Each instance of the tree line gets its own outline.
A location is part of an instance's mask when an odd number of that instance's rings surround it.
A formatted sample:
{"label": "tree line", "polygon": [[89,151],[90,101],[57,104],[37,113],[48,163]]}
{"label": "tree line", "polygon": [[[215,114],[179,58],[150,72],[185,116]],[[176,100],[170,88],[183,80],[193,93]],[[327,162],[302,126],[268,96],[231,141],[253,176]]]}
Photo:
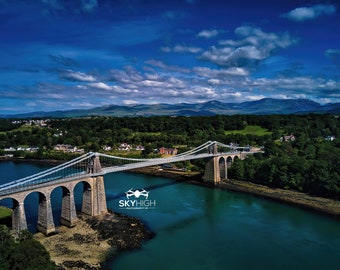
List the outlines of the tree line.
{"label": "tree line", "polygon": [[316,196],[320,196],[340,200],[340,147],[339,143],[334,144],[330,142],[325,142],[315,141],[299,145],[300,143],[297,139],[296,143],[292,143],[274,144],[270,142],[265,144],[265,153],[252,156],[248,156],[245,160],[241,161],[236,159],[229,171],[229,177],[235,179],[251,182],[275,188],[292,189]]}
{"label": "tree line", "polygon": [[[0,120],[0,149],[18,145],[41,146],[47,149],[52,149],[55,144],[65,144],[76,145],[87,150],[98,150],[104,145],[113,146],[123,142],[134,144],[151,144],[155,146],[180,145],[196,146],[208,140],[214,140],[228,143],[232,142],[244,145],[250,144],[263,145],[266,141],[278,139],[282,134],[289,134],[310,139],[332,135],[338,138],[340,134],[338,118],[332,115],[323,115],[312,114],[308,115],[235,115],[229,116],[225,115],[188,117],[181,116],[177,117],[164,116],[146,117],[98,117],[74,119],[50,119],[46,128],[34,127],[30,129],[18,129],[18,124],[12,124],[10,119]],[[252,134],[243,135],[237,134],[224,134],[229,130],[243,130],[247,125],[257,125],[270,131],[273,135],[260,136]]]}
{"label": "tree line", "polygon": [[[265,150],[264,154],[251,157],[241,162],[236,161],[229,171],[232,178],[263,184],[274,187],[299,190],[310,194],[339,199],[340,195],[340,146],[339,142],[340,130],[340,120],[338,116],[326,114],[309,114],[305,115],[223,115],[190,117],[180,116],[176,117],[166,116],[142,117],[94,117],[74,119],[48,119],[46,127],[34,126],[30,128],[23,128],[11,119],[0,119],[0,149],[12,146],[27,145],[39,147],[39,151],[35,153],[15,153],[28,158],[40,158],[69,159],[75,156],[53,152],[53,146],[57,144],[68,144],[83,148],[87,151],[102,151],[104,145],[115,147],[124,142],[137,145],[144,145],[146,149],[142,154],[147,155],[151,153],[152,149],[163,146],[168,147],[179,147],[179,153],[187,150],[191,147],[195,147],[209,140],[214,140],[227,144],[234,143],[242,145],[263,146]],[[250,134],[241,134],[226,132],[232,130],[241,130],[249,125],[258,126],[268,131],[266,135]],[[197,160],[191,162],[196,170],[204,170],[204,161]],[[294,134],[295,141],[280,141],[281,136]]]}

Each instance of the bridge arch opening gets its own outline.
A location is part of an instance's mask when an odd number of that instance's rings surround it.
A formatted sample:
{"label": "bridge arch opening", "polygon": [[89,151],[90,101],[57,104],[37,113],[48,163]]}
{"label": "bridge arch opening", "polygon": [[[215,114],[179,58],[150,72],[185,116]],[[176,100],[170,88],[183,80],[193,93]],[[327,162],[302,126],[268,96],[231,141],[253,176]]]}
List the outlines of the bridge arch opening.
{"label": "bridge arch opening", "polygon": [[41,232],[46,235],[50,235],[56,233],[55,226],[53,221],[53,217],[51,205],[50,193],[47,190],[46,194],[39,191],[35,191],[28,193],[24,200],[25,215],[29,217],[27,220],[27,229],[33,233],[37,232]]}
{"label": "bridge arch opening", "polygon": [[51,206],[53,217],[54,224],[57,226],[64,225],[61,220],[62,218],[64,209],[67,208],[69,211],[69,206],[65,206],[64,198],[71,193],[69,189],[67,187],[63,186],[59,186],[55,188],[54,188],[50,195],[51,199]]}
{"label": "bridge arch opening", "polygon": [[79,212],[90,215],[92,211],[90,210],[92,203],[92,187],[90,183],[86,181],[81,181],[75,185],[74,190],[74,194],[76,209],[77,212]]}
{"label": "bridge arch opening", "polygon": [[219,160],[219,170],[220,178],[223,179],[227,178],[227,176],[226,159],[224,157],[220,157]]}
{"label": "bridge arch opening", "polygon": [[230,168],[232,164],[233,160],[234,159],[230,156],[229,155],[226,159],[227,167]]}
{"label": "bridge arch opening", "polygon": [[28,194],[25,198],[23,202],[24,202],[24,206],[26,217],[27,224],[27,228],[31,233],[35,233],[39,230],[37,229],[39,210],[39,197],[43,195],[38,195],[41,193],[36,191]]}

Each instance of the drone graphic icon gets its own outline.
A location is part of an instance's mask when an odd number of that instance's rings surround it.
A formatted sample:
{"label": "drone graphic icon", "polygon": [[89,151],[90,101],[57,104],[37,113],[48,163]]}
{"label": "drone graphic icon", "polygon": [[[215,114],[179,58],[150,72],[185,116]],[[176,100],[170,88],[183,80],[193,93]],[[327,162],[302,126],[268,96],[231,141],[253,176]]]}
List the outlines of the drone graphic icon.
{"label": "drone graphic icon", "polygon": [[148,200],[149,192],[143,189],[142,190],[138,190],[138,189],[134,191],[131,189],[126,192],[125,192],[127,199],[130,199],[131,196],[133,196],[138,199],[140,196],[144,196],[146,200],[147,198]]}

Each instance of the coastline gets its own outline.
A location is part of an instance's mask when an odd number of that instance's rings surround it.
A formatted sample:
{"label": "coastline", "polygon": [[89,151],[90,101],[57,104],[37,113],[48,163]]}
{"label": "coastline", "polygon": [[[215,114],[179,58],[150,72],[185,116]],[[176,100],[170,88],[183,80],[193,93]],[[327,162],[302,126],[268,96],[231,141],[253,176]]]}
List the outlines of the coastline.
{"label": "coastline", "polygon": [[140,248],[143,242],[153,238],[154,234],[146,228],[144,224],[137,218],[120,214],[110,212],[106,214],[98,217],[92,217],[80,215],[76,226],[70,228],[63,226],[59,227],[58,233],[47,237],[41,233],[34,234],[34,238],[40,242],[50,254],[51,260],[55,262],[59,270],[68,270],[87,269],[96,270],[103,269],[104,264],[111,261],[120,253],[129,250]]}
{"label": "coastline", "polygon": [[287,190],[275,188],[272,188],[254,183],[230,179],[223,181],[217,186],[202,181],[202,175],[198,173],[194,174],[190,174],[186,172],[159,170],[159,168],[153,167],[148,167],[150,168],[136,169],[130,172],[167,177],[178,181],[182,181],[197,185],[218,189],[249,194],[263,198],[268,199],[298,207],[335,218],[340,220],[340,201],[320,197],[316,197],[300,192],[292,190]]}
{"label": "coastline", "polygon": [[31,163],[35,164],[55,166],[63,163],[67,161],[63,160],[49,159],[30,159],[10,157],[11,158],[2,156],[0,158],[0,162],[3,161],[21,162],[26,163]]}

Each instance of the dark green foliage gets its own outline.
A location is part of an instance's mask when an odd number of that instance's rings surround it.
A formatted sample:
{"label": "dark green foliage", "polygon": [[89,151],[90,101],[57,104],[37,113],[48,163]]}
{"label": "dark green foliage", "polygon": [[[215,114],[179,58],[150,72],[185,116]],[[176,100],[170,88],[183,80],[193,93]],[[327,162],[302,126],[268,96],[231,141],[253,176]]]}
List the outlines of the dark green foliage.
{"label": "dark green foliage", "polygon": [[55,264],[50,260],[50,256],[46,250],[39,242],[35,240],[30,232],[26,231],[21,232],[21,233],[17,239],[13,238],[6,226],[0,224],[0,270],[20,270],[24,269],[31,270],[50,270],[57,269]]}
{"label": "dark green foliage", "polygon": [[340,149],[333,143],[322,140],[312,140],[307,144],[300,145],[288,142],[276,145],[273,141],[266,144],[268,147],[263,155],[264,159],[250,157],[242,161],[235,161],[229,171],[229,177],[232,178],[261,184],[276,188],[291,189],[304,192],[313,195],[336,199],[340,199]]}
{"label": "dark green foliage", "polygon": [[[23,145],[32,146],[39,146],[39,151],[32,153],[21,151],[14,152],[14,156],[23,156],[27,158],[69,160],[77,156],[51,150],[55,144],[70,144],[89,151],[101,151],[102,147],[106,145],[116,148],[123,142],[133,145],[143,145],[146,149],[141,153],[142,157],[151,157],[154,148],[181,146],[179,153],[206,142],[215,140],[226,144],[235,143],[242,145],[263,146],[265,151],[263,155],[240,162],[235,162],[233,166],[229,171],[230,175],[235,178],[280,188],[294,189],[316,195],[339,199],[340,155],[340,118],[334,115],[322,114],[310,114],[306,115],[225,115],[185,117],[160,116],[148,117],[97,117],[74,119],[52,119],[46,128],[16,129],[18,125],[6,120],[0,121],[0,140],[0,150],[6,147]],[[272,134],[262,136],[251,134],[226,134],[228,130],[241,130],[249,125],[258,126],[268,130]],[[197,171],[203,171],[206,162],[202,160],[193,160],[191,169]],[[296,140],[291,142],[279,142],[280,136],[294,134]],[[333,135],[337,139],[333,141],[326,141],[324,137]]]}

